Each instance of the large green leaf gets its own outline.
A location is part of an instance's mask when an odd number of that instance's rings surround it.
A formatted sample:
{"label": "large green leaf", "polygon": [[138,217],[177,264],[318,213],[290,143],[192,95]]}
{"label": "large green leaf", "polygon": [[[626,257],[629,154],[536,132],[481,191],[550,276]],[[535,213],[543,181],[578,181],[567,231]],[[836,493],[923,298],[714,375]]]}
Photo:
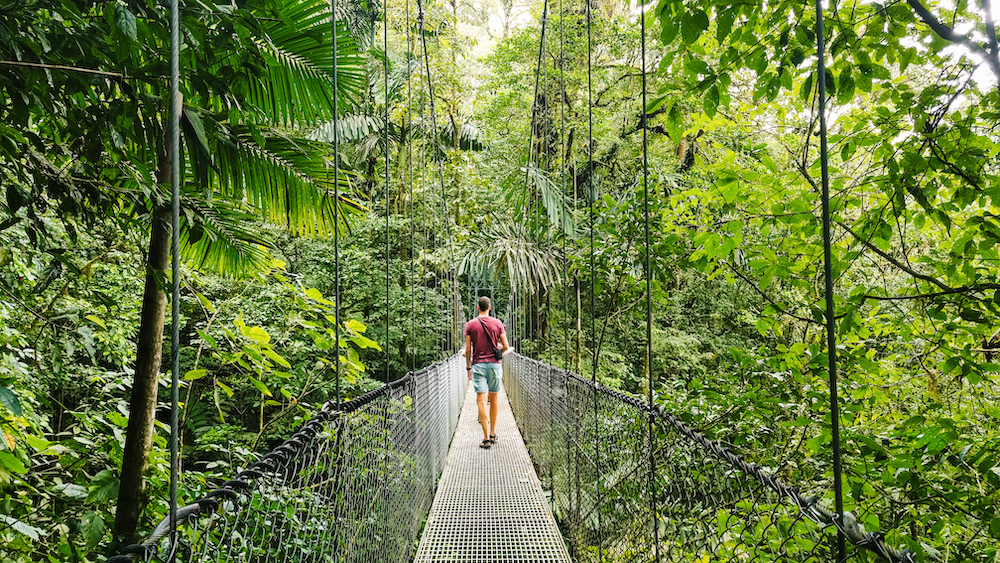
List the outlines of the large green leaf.
{"label": "large green leaf", "polygon": [[500,279],[505,274],[510,281],[512,287],[525,289],[533,293],[545,288],[551,287],[560,282],[562,265],[559,251],[551,239],[545,237],[537,238],[532,236],[526,225],[518,224],[495,223],[485,227],[470,238],[466,245],[468,250],[461,260],[459,266],[459,274],[471,273],[482,279]]}
{"label": "large green leaf", "polygon": [[12,391],[6,387],[0,385],[0,401],[10,412],[16,416],[22,416],[22,409],[17,395]]}
{"label": "large green leaf", "polygon": [[[248,75],[246,82],[250,99],[256,108],[264,112],[272,122],[289,125],[314,123],[323,118],[333,116],[334,77],[336,72],[336,90],[341,110],[358,104],[367,82],[364,60],[356,40],[344,21],[337,21],[336,70],[332,45],[332,28],[330,24],[329,3],[315,0],[283,0],[276,8],[279,14],[277,21],[254,20],[256,34],[252,42],[265,57],[268,65],[266,76]],[[255,73],[254,69],[247,67],[247,73]]]}
{"label": "large green leaf", "polygon": [[336,133],[338,142],[358,142],[374,133],[381,135],[384,125],[384,119],[370,115],[358,115],[344,115],[334,120],[324,123],[307,136],[311,139],[332,143]]}
{"label": "large green leaf", "polygon": [[[534,213],[535,206],[540,204],[548,220],[548,225],[553,225],[562,230],[567,236],[573,236],[575,229],[575,219],[570,201],[557,183],[553,181],[545,172],[530,163],[526,168],[511,169],[508,174],[505,189],[505,196],[507,200],[513,202],[524,216]],[[526,176],[527,182],[526,189],[523,184]],[[543,224],[541,229],[545,230],[547,226]]]}
{"label": "large green leaf", "polygon": [[0,514],[0,521],[4,522],[10,528],[19,533],[26,535],[33,541],[37,541],[44,535],[44,531],[36,527],[32,526],[5,514]]}

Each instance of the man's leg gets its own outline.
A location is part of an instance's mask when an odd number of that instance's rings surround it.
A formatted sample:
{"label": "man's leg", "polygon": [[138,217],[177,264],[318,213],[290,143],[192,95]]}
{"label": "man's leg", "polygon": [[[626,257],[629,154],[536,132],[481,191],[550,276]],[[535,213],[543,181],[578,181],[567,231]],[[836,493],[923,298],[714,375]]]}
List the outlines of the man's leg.
{"label": "man's leg", "polygon": [[[484,440],[489,440],[489,427],[491,419],[487,417],[487,407],[486,405],[487,393],[477,393],[477,403],[479,415],[479,418],[484,435]],[[490,410],[493,410],[492,405]]]}
{"label": "man's leg", "polygon": [[[490,406],[489,407],[490,415],[489,419],[490,423],[490,429],[488,437],[496,434],[496,425],[498,414],[498,410],[499,406],[497,397],[499,393],[491,392],[487,395],[489,395]],[[484,432],[485,430],[485,424],[484,426]]]}

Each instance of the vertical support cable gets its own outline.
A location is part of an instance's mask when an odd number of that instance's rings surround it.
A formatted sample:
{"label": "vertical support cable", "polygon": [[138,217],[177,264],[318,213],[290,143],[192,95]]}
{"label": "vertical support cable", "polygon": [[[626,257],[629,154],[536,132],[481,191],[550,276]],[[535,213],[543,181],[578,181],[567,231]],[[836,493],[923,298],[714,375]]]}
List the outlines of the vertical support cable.
{"label": "vertical support cable", "polygon": [[[830,211],[825,80],[826,76],[825,55],[825,44],[822,0],[816,0],[817,74],[819,105],[821,177],[822,190],[821,195],[823,219],[824,269],[825,285],[826,319],[831,427],[833,451],[835,504],[836,518],[841,519],[843,514],[842,471],[839,416],[835,320],[832,266],[832,244]],[[838,561],[843,562],[846,557],[846,545],[844,533],[838,525]]]}
{"label": "vertical support cable", "polygon": [[[429,57],[425,32],[425,16],[421,0],[417,0],[418,17],[421,33],[421,39],[424,57],[424,62],[426,71],[432,134],[431,138],[437,143],[438,130],[436,124],[436,115],[433,84],[431,77],[429,62]],[[449,271],[446,275],[450,274],[456,284],[457,280],[453,274],[453,260],[451,259],[452,241],[445,185],[443,177],[443,162],[439,158],[437,169],[441,191],[442,204],[446,235],[446,243],[448,247],[449,265]],[[454,310],[454,292],[447,299],[447,306],[453,316]],[[450,334],[449,341],[455,336],[455,321],[453,317],[450,322],[453,327],[449,330]],[[447,283],[445,283],[444,294],[448,295]],[[449,343],[446,339],[445,346]]]}
{"label": "vertical support cable", "polygon": [[171,409],[169,510],[170,540],[171,550],[167,561],[173,562],[177,546],[177,516],[178,504],[177,499],[179,475],[179,327],[179,291],[180,285],[179,248],[180,186],[180,123],[183,100],[180,93],[179,46],[179,0],[170,0],[170,122],[169,126],[171,171],[171,221],[172,253],[171,338]]}
{"label": "vertical support cable", "polygon": [[339,522],[341,515],[341,505],[343,497],[340,493],[343,464],[343,418],[339,413],[342,401],[341,388],[341,363],[340,359],[341,325],[340,281],[339,222],[339,116],[339,96],[338,63],[337,0],[331,0],[332,50],[332,61],[334,136],[333,142],[334,154],[334,273],[335,339],[334,353],[335,371],[335,397],[338,413],[336,417],[335,466],[335,489],[337,496],[334,509],[335,521]]}
{"label": "vertical support cable", "polygon": [[[425,279],[427,275],[427,261],[422,257],[426,256],[428,249],[428,239],[427,216],[428,201],[426,195],[426,166],[424,166],[427,157],[426,142],[426,129],[423,98],[424,93],[421,89],[420,98],[420,125],[424,132],[424,141],[420,147],[420,158],[422,166],[420,168],[421,193],[424,198],[421,213],[422,250],[421,271],[421,278]],[[432,324],[427,309],[427,287],[422,287],[422,318],[426,326],[424,333],[425,335],[432,330]],[[437,341],[435,338],[435,346]]]}
{"label": "vertical support cable", "polygon": [[[536,73],[531,108],[531,115],[529,129],[529,148],[527,160],[525,166],[525,179],[524,188],[526,209],[525,210],[526,230],[530,235],[532,224],[537,231],[538,222],[536,215],[534,190],[529,189],[529,173],[534,165],[536,178],[539,171],[534,161],[539,157],[535,150],[535,129],[538,112],[538,99],[544,52],[548,13],[548,0],[544,0],[536,68]],[[524,333],[530,339],[532,335],[532,316],[531,312],[533,291],[530,282],[526,288],[527,297],[524,301],[525,315],[524,319],[525,325]]]}
{"label": "vertical support cable", "polygon": [[[410,1],[406,0],[405,8],[406,12],[406,31],[407,59],[406,63],[407,91],[407,100],[405,136],[401,136],[401,142],[407,142],[407,181],[409,197],[409,210],[410,236],[409,248],[410,290],[410,302],[409,337],[406,345],[412,347],[410,369],[411,374],[415,375],[417,358],[416,353],[418,348],[415,342],[416,305],[415,286],[416,270],[414,256],[414,245],[416,228],[415,205],[415,198],[413,186],[412,107],[412,79],[411,66],[412,62],[411,37]],[[415,456],[417,449],[417,435],[416,431],[417,417],[417,408],[411,408],[410,413],[410,421],[414,429],[412,437],[411,454]],[[410,477],[412,481],[416,481],[418,473],[417,464],[407,464],[410,470]],[[410,545],[414,545],[417,539],[415,525],[410,525]],[[416,383],[413,383],[412,397],[416,397],[418,392]]]}
{"label": "vertical support cable", "polygon": [[652,353],[651,255],[649,191],[648,152],[647,91],[645,18],[646,8],[640,5],[641,58],[642,100],[641,115],[642,134],[644,210],[645,228],[645,256],[646,330],[645,366],[648,382],[648,390],[647,395],[649,411],[647,415],[649,472],[650,512],[656,561],[660,560],[660,548],[658,538],[656,472],[653,443],[654,439],[653,434],[653,380],[651,359]]}
{"label": "vertical support cable", "polygon": [[400,142],[406,142],[406,165],[407,185],[410,197],[410,246],[410,336],[407,340],[407,345],[413,347],[413,352],[410,353],[410,371],[417,371],[417,349],[414,339],[417,333],[416,326],[417,311],[416,284],[417,271],[413,257],[413,243],[417,235],[413,188],[413,77],[410,70],[413,53],[410,49],[410,0],[406,0],[406,135],[400,138]]}
{"label": "vertical support cable", "polygon": [[[559,21],[559,73],[560,79],[559,106],[560,129],[558,146],[560,167],[560,185],[561,191],[565,183],[567,167],[566,161],[567,148],[563,146],[566,140],[565,133],[565,110],[563,99],[565,88],[565,78],[564,71],[565,61],[564,38],[564,1],[560,0],[559,7],[560,12]],[[563,320],[564,336],[564,370],[570,370],[569,326],[569,314],[568,293],[564,284],[563,289],[563,302],[564,316]],[[562,243],[564,270],[567,282],[569,279],[569,262],[566,258],[569,233],[564,230]],[[564,215],[562,219],[564,226],[567,222]],[[564,214],[567,210],[564,204],[563,208]]]}
{"label": "vertical support cable", "polygon": [[[385,204],[385,276],[386,303],[385,312],[386,317],[385,326],[386,330],[385,345],[385,385],[390,383],[390,355],[391,345],[390,324],[393,308],[390,302],[390,231],[389,227],[390,211],[390,153],[389,134],[390,124],[388,75],[389,71],[388,48],[388,8],[383,2],[383,45],[384,105],[384,124],[383,128],[384,138],[385,182],[384,186]],[[385,403],[385,412],[384,451],[390,451],[392,430],[391,425],[392,402],[388,399]],[[389,495],[390,475],[385,471],[383,484],[384,508],[387,514],[389,504]],[[383,524],[388,532],[389,527],[387,518]]]}
{"label": "vertical support cable", "polygon": [[390,374],[390,322],[392,308],[390,302],[390,246],[389,239],[390,235],[389,226],[390,215],[389,204],[390,182],[389,147],[389,94],[388,77],[389,71],[388,48],[388,8],[383,4],[383,45],[384,67],[384,128],[385,186],[385,254],[386,265],[385,269],[386,309],[386,350],[385,383],[389,384]]}
{"label": "vertical support cable", "polygon": [[587,39],[588,131],[588,184],[589,192],[588,196],[589,236],[589,245],[590,249],[589,264],[591,277],[590,290],[590,304],[591,314],[590,323],[592,344],[592,381],[596,383],[597,358],[596,333],[596,327],[594,314],[595,306],[594,284],[593,280],[595,263],[594,256],[594,224],[595,220],[594,209],[595,191],[594,187],[593,130],[592,43],[592,0],[585,0],[587,4],[586,17]]}
{"label": "vertical support cable", "polygon": [[338,60],[337,4],[337,0],[331,0],[332,45],[333,65],[332,71],[333,87],[333,107],[334,119],[333,138],[334,160],[334,279],[335,293],[334,297],[336,330],[335,334],[336,344],[334,348],[335,356],[335,395],[338,411],[342,400],[341,394],[340,337],[341,327],[340,280],[339,221],[339,105]]}
{"label": "vertical support cable", "polygon": [[[590,275],[590,313],[591,335],[593,351],[592,356],[592,382],[596,385],[598,353],[595,318],[594,269],[595,264],[594,225],[595,221],[594,206],[596,191],[594,187],[593,134],[592,37],[592,8],[593,0],[586,0],[587,5],[586,16],[587,42],[588,128],[588,173],[589,201]],[[599,398],[595,388],[592,392],[594,407],[595,467],[597,491],[596,503],[603,503],[603,487],[601,481],[601,448],[599,436]],[[598,522],[598,546],[599,562],[603,563],[603,527],[600,506],[597,510]]]}

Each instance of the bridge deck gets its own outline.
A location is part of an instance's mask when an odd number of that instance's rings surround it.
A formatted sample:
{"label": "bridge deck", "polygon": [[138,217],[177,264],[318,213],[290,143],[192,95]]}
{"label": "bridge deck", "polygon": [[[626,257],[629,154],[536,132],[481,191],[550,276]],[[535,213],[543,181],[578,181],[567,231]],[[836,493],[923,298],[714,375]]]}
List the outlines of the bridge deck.
{"label": "bridge deck", "polygon": [[473,388],[470,384],[447,460],[415,559],[415,563],[450,561],[471,563],[500,562],[508,563],[547,562],[569,563],[570,559],[560,533],[549,508],[526,448],[512,416],[506,393],[500,392],[500,413],[497,428],[497,443],[488,450],[479,447],[482,436]]}

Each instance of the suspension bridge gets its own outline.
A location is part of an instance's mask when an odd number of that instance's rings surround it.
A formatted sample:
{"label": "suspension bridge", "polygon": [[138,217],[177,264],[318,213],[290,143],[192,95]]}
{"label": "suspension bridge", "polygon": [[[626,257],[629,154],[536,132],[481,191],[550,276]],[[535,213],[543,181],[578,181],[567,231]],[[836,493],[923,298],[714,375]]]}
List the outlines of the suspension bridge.
{"label": "suspension bridge", "polygon": [[[916,562],[914,553],[889,546],[880,532],[866,530],[842,507],[837,426],[835,335],[832,309],[828,311],[836,508],[826,507],[824,490],[802,491],[685,424],[679,414],[666,412],[649,398],[627,395],[567,370],[516,354],[506,356],[498,444],[488,450],[480,449],[474,397],[467,384],[460,354],[410,373],[350,401],[330,401],[288,439],[196,502],[171,510],[142,543],[132,545],[105,561],[262,562],[598,562],[816,562],[878,559],[892,563]],[[647,334],[646,367],[650,365],[649,231],[648,168],[644,164]],[[431,131],[437,131],[430,66],[426,64]],[[823,187],[826,251],[829,256],[827,180],[824,167]],[[586,27],[588,56],[588,106],[592,109],[589,79],[591,14],[588,2]],[[542,14],[539,69],[544,52],[548,2]],[[417,2],[425,63],[427,51],[423,6]],[[337,128],[333,127],[334,177],[339,177]],[[642,36],[643,107],[646,87],[645,32]],[[341,326],[338,261],[336,295],[337,327]],[[832,307],[831,273],[826,269],[827,307]],[[178,277],[175,252],[173,304],[177,304]],[[454,351],[454,330],[443,347]],[[440,158],[436,170],[445,192]],[[587,146],[593,147],[591,116]],[[645,13],[640,9],[640,28],[645,29]],[[179,370],[175,353],[172,368],[175,378]],[[647,155],[643,117],[643,159]],[[175,115],[171,135],[179,134]],[[174,413],[178,399],[174,381]],[[174,233],[178,232],[175,203]]]}

